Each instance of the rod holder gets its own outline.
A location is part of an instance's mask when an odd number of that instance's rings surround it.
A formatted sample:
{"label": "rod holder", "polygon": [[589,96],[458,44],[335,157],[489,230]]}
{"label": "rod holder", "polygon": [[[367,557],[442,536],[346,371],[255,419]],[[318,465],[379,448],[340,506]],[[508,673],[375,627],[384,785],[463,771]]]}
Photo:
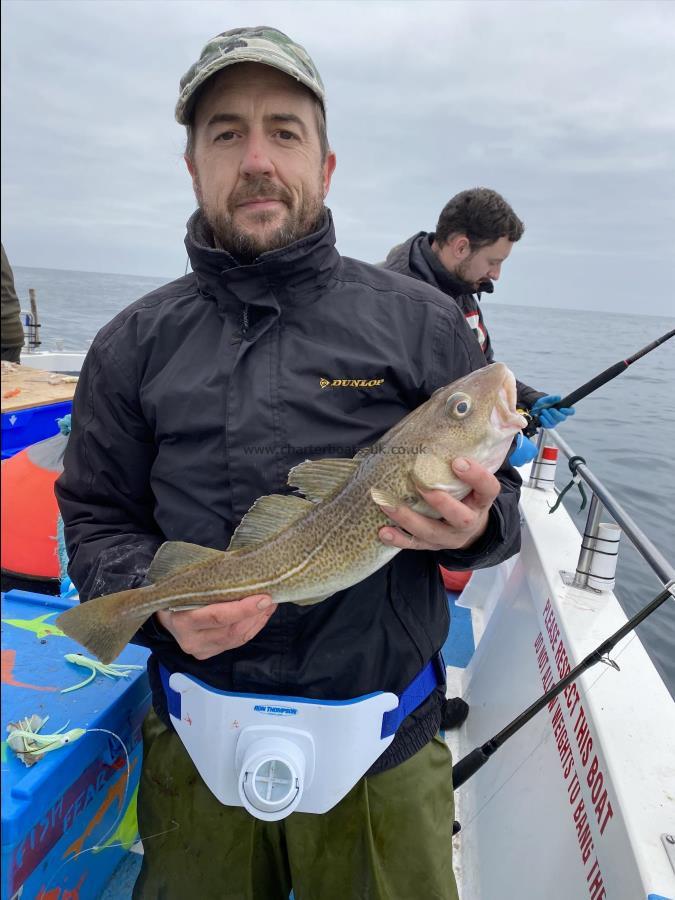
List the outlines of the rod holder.
{"label": "rod holder", "polygon": [[590,589],[599,592],[608,592],[613,590],[615,583],[615,576],[618,557],[618,549],[621,530],[616,524],[600,521],[605,509],[597,495],[593,494],[591,500],[575,575],[572,583],[574,587]]}
{"label": "rod holder", "polygon": [[592,551],[592,556],[588,584],[591,587],[602,592],[609,592],[614,589],[621,529],[615,523],[601,522],[598,527],[598,536],[592,541],[595,545]]}
{"label": "rod holder", "polygon": [[548,433],[543,428],[539,433],[537,440],[539,448],[538,454],[532,465],[528,487],[548,491],[554,490],[555,484],[555,475],[558,456],[558,447],[546,438]]}

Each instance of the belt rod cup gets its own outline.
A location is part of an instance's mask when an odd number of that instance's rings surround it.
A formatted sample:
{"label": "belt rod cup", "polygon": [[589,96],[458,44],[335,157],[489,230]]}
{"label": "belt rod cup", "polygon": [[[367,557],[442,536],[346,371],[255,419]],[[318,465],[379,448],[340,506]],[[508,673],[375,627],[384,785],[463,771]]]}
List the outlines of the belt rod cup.
{"label": "belt rod cup", "polygon": [[193,676],[166,670],[160,663],[160,674],[173,726],[209,790],[223,805],[242,806],[255,817],[267,821],[279,820],[294,812],[325,813],[339,802],[390,745],[401,722],[438,687],[445,684],[445,665],[438,653],[399,695],[381,691],[348,700],[315,700],[307,698],[226,692],[206,685]]}
{"label": "belt rod cup", "polygon": [[249,746],[238,776],[240,797],[243,806],[255,816],[272,813],[274,819],[291,813],[301,801],[304,789],[306,764],[303,750],[295,742],[279,737],[269,737],[256,740]]}

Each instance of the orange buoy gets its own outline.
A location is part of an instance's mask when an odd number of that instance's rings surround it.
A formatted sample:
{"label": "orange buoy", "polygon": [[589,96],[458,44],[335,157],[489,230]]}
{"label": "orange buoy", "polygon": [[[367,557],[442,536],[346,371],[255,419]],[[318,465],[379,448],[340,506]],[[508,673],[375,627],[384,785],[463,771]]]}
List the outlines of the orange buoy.
{"label": "orange buoy", "polygon": [[447,591],[461,592],[464,588],[473,574],[471,570],[456,571],[452,571],[440,566],[440,569],[444,585]]}
{"label": "orange buoy", "polygon": [[63,470],[63,456],[68,438],[67,433],[60,433],[38,443],[31,445],[3,462],[1,468],[1,524],[2,530],[1,563],[3,583],[7,580],[6,576],[44,581],[60,579],[60,564],[58,548],[57,525],[59,513],[54,491],[55,480]]}

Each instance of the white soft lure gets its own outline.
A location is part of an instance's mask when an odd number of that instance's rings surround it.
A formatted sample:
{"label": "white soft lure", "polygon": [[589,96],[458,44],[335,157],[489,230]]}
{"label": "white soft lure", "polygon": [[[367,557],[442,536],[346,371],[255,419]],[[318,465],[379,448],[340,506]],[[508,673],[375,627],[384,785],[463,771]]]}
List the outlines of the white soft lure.
{"label": "white soft lure", "polygon": [[139,670],[145,667],[140,665],[124,664],[105,664],[85,656],[79,653],[69,653],[64,655],[67,661],[83,667],[89,669],[91,673],[88,678],[77,684],[61,690],[61,693],[70,692],[81,688],[87,685],[95,678],[98,673],[110,678],[128,678],[132,670]]}
{"label": "white soft lure", "polygon": [[60,749],[78,739],[86,733],[86,729],[78,728],[65,731],[68,723],[54,733],[38,733],[48,720],[49,716],[43,718],[34,714],[14,723],[9,723],[7,727],[8,736],[7,744],[27,766],[31,766],[41,759],[44,754]]}

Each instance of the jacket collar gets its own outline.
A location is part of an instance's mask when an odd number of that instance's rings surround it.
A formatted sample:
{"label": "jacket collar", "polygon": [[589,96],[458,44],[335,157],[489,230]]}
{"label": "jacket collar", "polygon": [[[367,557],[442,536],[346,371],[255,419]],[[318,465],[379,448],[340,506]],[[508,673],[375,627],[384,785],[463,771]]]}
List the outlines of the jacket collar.
{"label": "jacket collar", "polygon": [[473,286],[445,269],[432,249],[432,244],[435,237],[434,233],[429,233],[421,231],[402,244],[392,250],[387,259],[387,264],[399,271],[407,271],[412,275],[432,284],[454,299],[464,295],[487,293],[492,293],[494,289],[493,283],[489,280],[481,283],[480,291],[476,291]]}
{"label": "jacket collar", "polygon": [[188,221],[185,243],[193,270],[196,273],[200,294],[213,297],[226,306],[236,303],[280,309],[280,305],[305,305],[317,299],[339,265],[340,257],[335,247],[335,235],[331,212],[327,209],[322,223],[318,230],[284,248],[263,253],[251,264],[242,264],[227,251],[215,247],[212,233],[201,211],[197,210]]}

